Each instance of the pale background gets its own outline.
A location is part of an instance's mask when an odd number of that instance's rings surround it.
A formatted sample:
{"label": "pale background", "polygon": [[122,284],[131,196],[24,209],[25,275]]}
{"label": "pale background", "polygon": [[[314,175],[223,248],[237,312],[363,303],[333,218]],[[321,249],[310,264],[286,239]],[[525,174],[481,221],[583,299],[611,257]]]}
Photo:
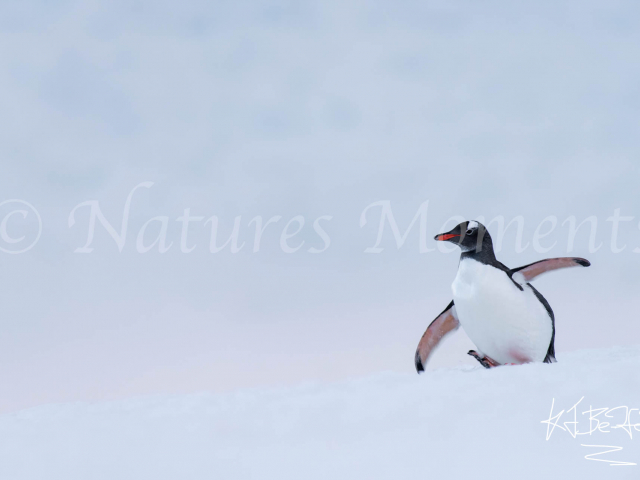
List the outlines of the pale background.
{"label": "pale background", "polygon": [[[399,251],[387,229],[380,254],[364,254],[375,242],[378,220],[371,210],[367,226],[359,227],[361,210],[374,201],[389,200],[403,232],[422,202],[429,200],[428,247],[449,217],[524,217],[526,242],[542,219],[597,216],[600,251],[589,253],[587,227],[580,230],[573,253],[591,259],[591,269],[558,272],[536,283],[556,312],[558,359],[569,350],[638,343],[638,277],[640,237],[639,171],[640,41],[637,24],[640,7],[634,2],[286,2],[45,2],[15,1],[0,5],[0,201],[16,198],[32,202],[43,218],[43,236],[33,249],[23,255],[0,254],[0,412],[46,403],[119,398],[148,393],[216,391],[353,377],[383,370],[412,371],[414,347],[428,324],[449,302],[458,253],[419,252],[417,225]],[[119,225],[127,193],[143,180],[156,184],[134,195],[128,240],[122,253],[99,225],[93,254],[73,253],[86,242],[88,213],[79,209],[73,229],[66,224],[70,211],[80,202],[97,199],[110,222]],[[193,226],[194,252],[179,252],[180,226],[175,220],[188,207],[193,215],[219,215],[221,238],[227,238],[236,216],[241,215],[240,240],[248,242],[239,253],[208,253],[207,228]],[[544,244],[558,243],[549,253],[515,252],[515,228],[509,230],[498,258],[511,267],[566,253],[567,227],[558,227]],[[135,238],[143,223],[157,214],[171,217],[167,238],[175,244],[167,253],[136,253]],[[278,239],[286,221],[297,215],[305,216],[304,247],[293,255],[281,252]],[[432,367],[467,363],[468,340],[461,333],[436,353]],[[284,217],[265,232],[259,253],[251,252],[254,228],[246,225],[256,215]],[[628,246],[622,253],[611,253],[609,218],[617,208],[635,220],[622,226],[618,244]],[[315,256],[305,250],[323,245],[310,226],[322,214],[334,217],[323,224],[332,241],[329,250]],[[14,216],[8,225],[16,235],[29,227]]]}

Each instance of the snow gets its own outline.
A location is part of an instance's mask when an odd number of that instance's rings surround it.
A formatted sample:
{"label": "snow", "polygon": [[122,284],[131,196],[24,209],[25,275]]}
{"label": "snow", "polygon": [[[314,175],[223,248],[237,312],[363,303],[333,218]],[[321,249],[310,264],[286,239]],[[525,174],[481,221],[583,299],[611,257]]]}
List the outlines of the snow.
{"label": "snow", "polygon": [[[382,373],[370,377],[331,384],[312,384],[269,390],[247,390],[229,394],[207,394],[147,397],[113,402],[49,405],[0,416],[0,478],[8,480],[227,479],[421,479],[640,479],[640,465],[616,465],[584,458],[600,450],[581,444],[619,446],[623,449],[596,458],[640,464],[640,428],[610,428],[625,421],[625,409],[608,411],[610,426],[576,438],[557,427],[546,441],[552,399],[555,413],[569,409],[584,396],[576,411],[579,432],[589,431],[588,415],[581,414],[591,406],[640,408],[640,346],[568,353],[560,356],[557,364],[533,364],[485,370],[479,367],[448,368],[418,374]],[[640,415],[636,410],[630,414],[631,424],[640,423]],[[559,425],[572,420],[573,412],[564,412]]]}

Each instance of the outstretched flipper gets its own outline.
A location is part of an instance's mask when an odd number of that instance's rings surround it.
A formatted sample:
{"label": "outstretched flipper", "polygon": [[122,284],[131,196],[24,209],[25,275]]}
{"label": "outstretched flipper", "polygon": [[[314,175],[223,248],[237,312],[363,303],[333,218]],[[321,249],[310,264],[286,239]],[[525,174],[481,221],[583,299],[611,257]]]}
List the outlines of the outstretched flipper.
{"label": "outstretched flipper", "polygon": [[415,356],[415,365],[418,373],[423,371],[429,357],[436,347],[445,336],[459,327],[459,323],[453,301],[452,300],[442,313],[432,321],[423,335],[418,345]]}
{"label": "outstretched flipper", "polygon": [[[520,267],[511,270],[513,280],[523,285],[531,281],[540,275],[547,272],[559,269],[579,266],[586,267],[590,266],[590,262],[584,258],[574,257],[560,257],[539,261]],[[554,342],[555,338],[555,318],[552,309],[546,300],[534,287],[529,285],[538,299],[543,305],[547,311],[551,319],[552,327],[552,335],[548,350],[543,362],[546,363],[556,363]]]}
{"label": "outstretched flipper", "polygon": [[528,283],[541,274],[551,271],[564,268],[579,266],[586,267],[590,266],[590,262],[585,259],[577,257],[562,257],[543,260],[510,270],[514,279],[519,283]]}

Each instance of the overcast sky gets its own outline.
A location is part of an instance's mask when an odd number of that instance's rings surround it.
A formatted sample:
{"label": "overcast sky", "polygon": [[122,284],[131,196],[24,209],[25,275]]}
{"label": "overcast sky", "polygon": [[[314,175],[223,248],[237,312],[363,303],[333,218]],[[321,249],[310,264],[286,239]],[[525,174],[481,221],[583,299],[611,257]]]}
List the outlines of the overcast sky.
{"label": "overcast sky", "polygon": [[[225,391],[239,388],[347,378],[383,370],[412,371],[415,347],[426,326],[449,302],[459,254],[438,251],[432,237],[457,219],[522,218],[524,252],[517,249],[515,223],[507,231],[498,259],[513,267],[551,256],[578,255],[592,260],[592,268],[557,272],[535,283],[556,312],[556,351],[561,362],[563,351],[638,343],[639,229],[640,43],[636,2],[368,2],[348,1],[297,2],[21,1],[0,4],[0,201],[18,199],[31,203],[42,219],[42,235],[33,248],[21,254],[0,253],[0,412],[51,402],[104,399],[159,392]],[[370,203],[389,201],[401,234],[426,201],[426,252],[421,253],[418,220],[399,249],[387,224],[377,254],[364,252],[376,244],[381,207],[368,209],[363,227],[360,216]],[[79,207],[70,228],[69,213],[82,202],[95,201],[119,234],[127,197],[142,182],[154,182],[133,192],[123,251],[98,220],[91,253],[81,253],[90,232],[90,206]],[[0,219],[7,218],[0,246],[12,249],[38,235],[36,214],[6,216],[17,204],[0,204]],[[461,331],[436,353],[431,366],[468,364],[469,341]],[[579,229],[570,253],[567,217],[596,217],[598,251],[589,251],[589,224]],[[213,215],[218,217],[218,247],[230,237],[237,216],[239,252],[209,250]],[[536,228],[549,215],[558,219],[556,228],[539,243],[550,251],[536,251],[532,243]],[[143,225],[147,225],[142,245],[151,245],[165,226],[167,251],[138,252],[136,240]],[[616,254],[610,246],[614,210],[634,219],[620,224]],[[256,218],[282,217],[265,228],[257,253],[254,249]],[[201,219],[187,226],[187,254],[181,244],[184,210]],[[282,233],[296,232],[302,217],[305,225],[282,246]],[[330,244],[313,227],[317,221]]]}

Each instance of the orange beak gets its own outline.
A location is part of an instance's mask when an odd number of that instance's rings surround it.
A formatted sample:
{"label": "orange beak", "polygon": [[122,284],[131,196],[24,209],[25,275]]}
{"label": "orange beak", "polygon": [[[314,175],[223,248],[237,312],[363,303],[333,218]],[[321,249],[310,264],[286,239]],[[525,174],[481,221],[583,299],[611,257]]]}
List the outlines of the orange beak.
{"label": "orange beak", "polygon": [[453,238],[461,236],[458,234],[454,234],[447,233],[443,234],[440,234],[435,236],[435,240],[440,241],[445,241]]}

